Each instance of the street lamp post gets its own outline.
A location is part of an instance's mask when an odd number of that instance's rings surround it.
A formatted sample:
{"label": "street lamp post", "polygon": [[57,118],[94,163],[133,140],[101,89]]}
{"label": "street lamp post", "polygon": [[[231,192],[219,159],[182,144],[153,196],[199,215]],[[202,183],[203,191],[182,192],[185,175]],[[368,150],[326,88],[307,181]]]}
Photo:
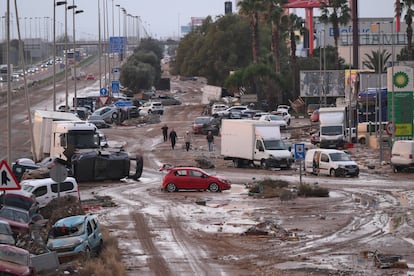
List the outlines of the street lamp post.
{"label": "street lamp post", "polygon": [[382,92],[381,88],[382,84],[381,81],[382,65],[383,65],[381,53],[381,45],[383,42],[383,38],[381,42],[381,24],[382,23],[378,22],[378,31],[379,37],[378,44],[379,42],[378,62],[378,82],[379,86],[377,91],[379,91],[379,95],[378,96],[379,102],[378,107],[379,105],[379,111],[378,115],[379,121],[378,125],[379,129],[379,141],[380,159],[380,163],[381,163],[383,159],[382,132]]}
{"label": "street lamp post", "polygon": [[73,18],[72,22],[73,26],[73,47],[74,63],[73,67],[74,81],[74,106],[75,114],[77,111],[77,83],[76,64],[76,46],[75,27],[75,15],[83,12],[83,10],[74,10],[78,7],[74,4],[74,0],[73,0],[72,5],[68,7],[68,9],[72,9],[72,14]]}
{"label": "street lamp post", "polygon": [[56,6],[58,6],[63,5],[67,3],[66,1],[58,1],[54,0],[53,22],[53,110],[56,111],[56,25],[55,27],[56,21]]}

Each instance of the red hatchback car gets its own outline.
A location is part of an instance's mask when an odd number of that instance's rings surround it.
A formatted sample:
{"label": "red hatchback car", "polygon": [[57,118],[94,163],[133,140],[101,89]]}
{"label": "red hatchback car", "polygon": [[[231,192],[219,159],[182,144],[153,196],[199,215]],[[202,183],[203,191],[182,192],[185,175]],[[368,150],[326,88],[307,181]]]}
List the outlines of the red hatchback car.
{"label": "red hatchback car", "polygon": [[197,190],[201,191],[208,190],[212,192],[220,192],[224,190],[229,190],[231,187],[231,182],[227,179],[223,177],[217,176],[213,176],[201,169],[196,167],[175,167],[170,170],[163,178],[162,189],[163,191],[174,192],[180,190]]}

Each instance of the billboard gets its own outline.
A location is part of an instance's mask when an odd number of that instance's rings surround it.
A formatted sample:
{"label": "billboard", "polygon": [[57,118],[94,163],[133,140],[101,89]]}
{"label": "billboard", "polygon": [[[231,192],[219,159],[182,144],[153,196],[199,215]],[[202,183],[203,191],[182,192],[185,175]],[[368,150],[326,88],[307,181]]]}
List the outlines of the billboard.
{"label": "billboard", "polygon": [[327,70],[325,71],[300,71],[300,93],[301,97],[345,97],[345,70]]}

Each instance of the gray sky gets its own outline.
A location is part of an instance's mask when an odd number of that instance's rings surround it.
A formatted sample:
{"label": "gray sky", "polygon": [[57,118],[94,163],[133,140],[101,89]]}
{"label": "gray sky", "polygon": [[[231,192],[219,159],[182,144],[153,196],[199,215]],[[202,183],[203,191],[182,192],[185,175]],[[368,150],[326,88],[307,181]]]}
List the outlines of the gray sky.
{"label": "gray sky", "polygon": [[[188,24],[192,17],[216,16],[224,14],[224,0],[152,0],[148,1],[140,0],[74,0],[75,5],[85,12],[75,15],[76,39],[98,38],[98,2],[101,7],[101,15],[103,19],[103,4],[108,5],[108,35],[111,36],[114,29],[114,35],[118,37],[119,29],[119,18],[121,21],[121,35],[123,35],[124,18],[126,18],[128,33],[135,30],[138,20],[135,16],[139,16],[146,30],[155,38],[175,37],[180,33],[179,26]],[[52,38],[53,8],[53,0],[16,0],[18,7],[21,33],[22,37],[32,37],[39,36]],[[359,17],[394,17],[394,0],[359,0]],[[56,31],[58,36],[64,32],[65,14],[64,6],[57,6],[56,11]],[[11,23],[16,24],[14,0],[0,0],[0,10],[3,17],[5,14],[7,2],[9,1],[12,15]],[[73,14],[70,9],[67,18],[69,36],[72,34],[72,20]],[[0,21],[1,25],[0,38],[4,39],[5,22],[4,17]],[[124,16],[122,11],[115,5],[120,5],[130,16]],[[296,12],[304,18],[304,10],[299,8]],[[103,37],[104,25],[102,19],[101,24],[101,36]],[[12,29],[11,37],[17,37],[17,32]],[[114,24],[112,24],[112,11],[114,11]],[[73,5],[73,0],[68,0],[68,5]],[[318,9],[314,9],[314,15],[318,15]],[[233,1],[233,12],[236,8],[234,0]]]}

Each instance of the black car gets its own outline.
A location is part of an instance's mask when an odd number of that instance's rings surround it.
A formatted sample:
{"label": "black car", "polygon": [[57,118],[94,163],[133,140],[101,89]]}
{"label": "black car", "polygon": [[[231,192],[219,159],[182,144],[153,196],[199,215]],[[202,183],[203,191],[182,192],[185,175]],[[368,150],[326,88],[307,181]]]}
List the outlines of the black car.
{"label": "black car", "polygon": [[203,124],[203,126],[199,129],[199,133],[205,135],[207,135],[209,131],[211,131],[213,135],[218,136],[220,132],[221,120],[221,118],[213,118],[209,123]]}

